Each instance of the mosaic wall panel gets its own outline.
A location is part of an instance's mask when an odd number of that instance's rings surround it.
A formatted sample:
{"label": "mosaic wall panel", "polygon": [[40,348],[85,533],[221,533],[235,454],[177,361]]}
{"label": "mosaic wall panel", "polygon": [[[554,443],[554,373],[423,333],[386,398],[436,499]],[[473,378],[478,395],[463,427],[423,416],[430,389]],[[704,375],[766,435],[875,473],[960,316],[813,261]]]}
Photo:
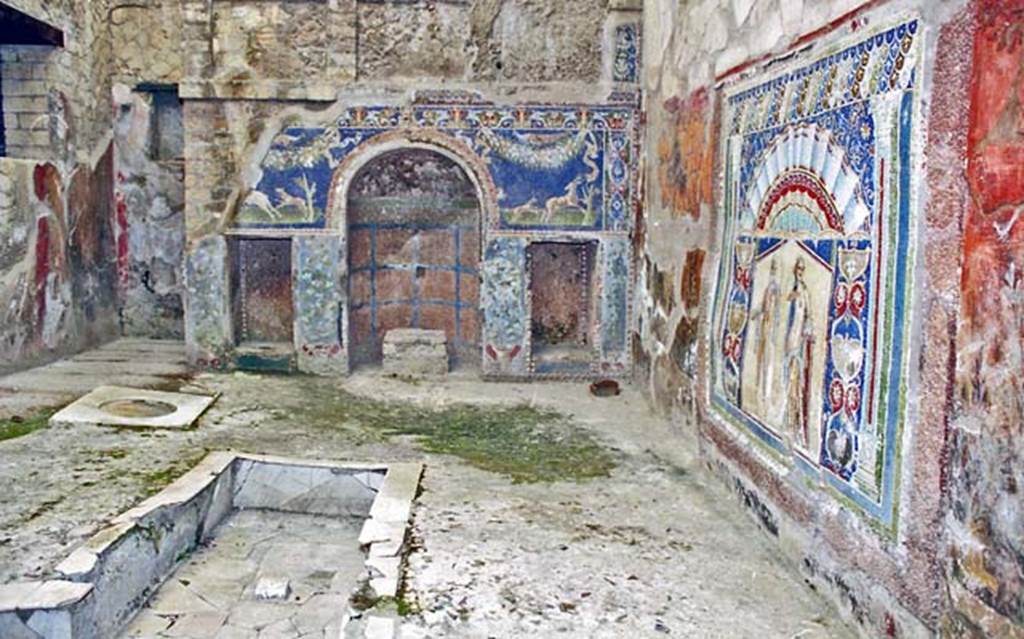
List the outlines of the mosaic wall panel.
{"label": "mosaic wall panel", "polygon": [[632,278],[630,272],[631,251],[628,239],[624,237],[606,238],[602,245],[601,316],[601,366],[607,372],[616,372],[625,370],[628,365],[627,339],[629,322],[628,313]]}
{"label": "mosaic wall panel", "polygon": [[613,63],[613,78],[614,82],[633,83],[639,82],[639,69],[640,63],[639,58],[640,46],[639,25],[634,23],[617,25],[615,32],[615,55]]}
{"label": "mosaic wall panel", "polygon": [[911,147],[916,125],[920,36],[916,19],[826,48],[818,56],[725,90],[722,129],[724,168],[724,233],[711,339],[711,403],[716,416],[748,429],[763,443],[882,523],[892,524],[897,486],[908,347],[907,338],[915,208],[910,177],[915,162]]}
{"label": "mosaic wall panel", "polygon": [[497,189],[498,219],[489,221],[492,227],[513,230],[575,230],[622,231],[630,229],[634,201],[637,165],[635,111],[626,107],[438,106],[420,105],[407,110],[390,107],[350,108],[330,127],[290,127],[278,134],[261,165],[262,176],[253,192],[246,198],[235,221],[241,228],[323,228],[326,224],[327,197],[334,170],[358,145],[397,128],[426,127],[444,132],[473,150],[486,165]]}
{"label": "mosaic wall panel", "polygon": [[185,261],[186,313],[185,320],[186,345],[190,361],[201,367],[219,368],[228,364],[226,355],[232,349],[231,312],[229,303],[228,258],[227,242],[223,236],[211,236],[198,242],[188,251]]}

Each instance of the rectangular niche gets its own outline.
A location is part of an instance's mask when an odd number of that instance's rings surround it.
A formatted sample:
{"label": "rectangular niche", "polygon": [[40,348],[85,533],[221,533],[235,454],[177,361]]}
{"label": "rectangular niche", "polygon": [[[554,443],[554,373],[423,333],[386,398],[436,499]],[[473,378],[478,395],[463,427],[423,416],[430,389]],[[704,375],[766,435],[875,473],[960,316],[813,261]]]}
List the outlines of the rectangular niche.
{"label": "rectangular niche", "polygon": [[597,242],[540,242],[530,244],[527,255],[527,265],[530,281],[531,372],[538,374],[565,375],[588,374],[596,362],[595,337],[595,321],[594,266]]}
{"label": "rectangular niche", "polygon": [[278,347],[288,352],[292,351],[294,314],[292,282],[291,239],[244,238],[235,240],[232,253],[232,306],[235,336],[238,345],[272,350]]}

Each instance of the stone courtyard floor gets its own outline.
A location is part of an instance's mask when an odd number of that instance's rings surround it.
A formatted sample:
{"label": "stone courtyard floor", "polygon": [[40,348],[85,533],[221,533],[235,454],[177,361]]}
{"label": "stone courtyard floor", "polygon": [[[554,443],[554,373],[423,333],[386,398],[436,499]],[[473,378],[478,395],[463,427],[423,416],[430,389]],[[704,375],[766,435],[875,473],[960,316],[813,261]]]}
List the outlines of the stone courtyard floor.
{"label": "stone courtyard floor", "polygon": [[514,384],[481,382],[473,373],[458,373],[438,382],[401,381],[370,371],[339,379],[233,373],[185,377],[183,349],[177,344],[124,340],[65,362],[0,379],[0,424],[32,430],[41,424],[47,407],[62,405],[97,385],[111,383],[222,394],[194,430],[145,432],[107,428],[44,428],[0,442],[0,583],[48,577],[55,565],[106,521],[160,489],[211,451],[227,449],[321,459],[363,461],[422,461],[426,467],[416,508],[405,589],[395,609],[403,615],[403,637],[853,637],[833,608],[804,585],[798,572],[777,559],[772,543],[717,480],[707,477],[683,438],[649,410],[640,393],[628,387],[619,398],[592,398],[583,383]]}

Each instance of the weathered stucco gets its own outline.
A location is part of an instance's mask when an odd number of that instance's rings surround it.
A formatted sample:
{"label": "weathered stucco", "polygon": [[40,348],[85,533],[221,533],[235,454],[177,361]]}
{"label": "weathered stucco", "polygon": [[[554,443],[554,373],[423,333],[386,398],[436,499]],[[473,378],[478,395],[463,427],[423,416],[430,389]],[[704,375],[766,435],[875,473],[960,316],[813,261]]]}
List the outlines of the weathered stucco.
{"label": "weathered stucco", "polygon": [[104,21],[106,3],[78,1],[38,2],[25,0],[9,4],[64,31],[66,46],[0,46],[0,74],[5,101],[4,119],[8,157],[0,159],[0,307],[0,370],[7,370],[50,359],[111,338],[117,335],[114,223],[110,193],[112,186],[108,68],[110,48]]}
{"label": "weathered stucco", "polygon": [[969,111],[961,107],[954,113],[970,122],[967,150],[968,209],[964,226],[962,296],[957,334],[956,391],[952,398],[950,465],[950,510],[946,516],[950,545],[950,590],[958,614],[953,628],[964,633],[1018,636],[1024,623],[1024,458],[1024,304],[1024,224],[1019,219],[1024,208],[1024,144],[1021,107],[1024,102],[1024,43],[1024,8],[1017,2],[986,0],[979,3],[978,32],[973,45],[974,80]]}

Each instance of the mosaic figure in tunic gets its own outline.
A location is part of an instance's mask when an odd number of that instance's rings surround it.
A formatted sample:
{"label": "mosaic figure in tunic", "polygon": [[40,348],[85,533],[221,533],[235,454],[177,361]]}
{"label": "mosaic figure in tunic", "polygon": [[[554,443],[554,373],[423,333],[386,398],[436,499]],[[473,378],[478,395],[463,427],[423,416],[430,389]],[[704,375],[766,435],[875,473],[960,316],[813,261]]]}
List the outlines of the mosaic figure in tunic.
{"label": "mosaic figure in tunic", "polygon": [[781,289],[777,278],[778,268],[777,260],[772,259],[770,266],[770,279],[762,296],[760,306],[753,316],[757,329],[757,338],[755,354],[757,389],[757,399],[763,413],[767,410],[770,398],[774,393],[773,383],[776,360],[776,336],[779,320]]}
{"label": "mosaic figure in tunic", "polygon": [[811,358],[814,340],[812,328],[813,322],[809,291],[804,280],[805,263],[803,258],[797,258],[793,268],[793,286],[787,297],[788,305],[788,315],[784,354],[785,394],[785,406],[784,423],[787,429],[795,435],[805,448],[809,443],[809,426],[808,422],[809,404],[808,390],[811,376]]}

